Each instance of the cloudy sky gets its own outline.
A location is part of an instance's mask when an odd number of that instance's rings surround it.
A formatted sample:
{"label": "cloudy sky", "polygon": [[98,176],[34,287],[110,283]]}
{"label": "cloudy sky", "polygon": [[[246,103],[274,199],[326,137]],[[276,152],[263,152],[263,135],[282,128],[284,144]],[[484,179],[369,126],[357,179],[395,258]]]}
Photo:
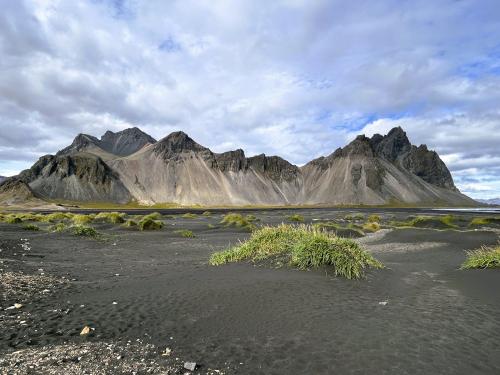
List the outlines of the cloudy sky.
{"label": "cloudy sky", "polygon": [[277,154],[299,165],[315,157],[328,154],[360,134],[384,133],[395,125],[403,126],[414,144],[424,143],[438,151],[450,168],[459,188],[475,198],[500,197],[500,2],[496,0],[341,0],[261,0],[171,0],[0,0],[2,7],[0,14],[0,175],[12,175],[29,166],[41,155],[55,152],[69,144],[77,133],[84,132],[99,136],[107,130],[119,130],[136,125],[158,139],[175,130],[184,130],[200,143],[218,152],[242,147],[248,155],[260,153]]}

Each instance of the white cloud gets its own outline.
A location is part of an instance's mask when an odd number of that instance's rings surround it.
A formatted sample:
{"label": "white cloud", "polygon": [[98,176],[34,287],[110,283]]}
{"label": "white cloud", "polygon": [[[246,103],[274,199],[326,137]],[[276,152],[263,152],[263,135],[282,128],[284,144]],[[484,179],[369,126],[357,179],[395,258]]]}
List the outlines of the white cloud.
{"label": "white cloud", "polygon": [[264,153],[277,154],[300,164],[343,145],[359,129],[382,132],[395,125],[403,125],[415,142],[424,142],[441,152],[456,176],[463,168],[476,168],[485,176],[500,176],[491,165],[500,155],[495,146],[500,132],[496,105],[500,101],[499,50],[500,30],[498,23],[500,4],[495,0],[484,0],[479,7],[475,0],[445,0],[438,8],[432,0],[405,2],[391,0],[354,2],[289,0],[270,2],[243,0],[231,1],[146,1],[21,0],[6,3],[0,17],[0,171],[8,169],[6,159],[29,163],[41,154],[54,152],[68,144],[78,132],[87,132],[98,136],[106,131],[137,125],[159,139],[174,130],[183,129],[198,141],[218,151],[239,147],[249,154]]}

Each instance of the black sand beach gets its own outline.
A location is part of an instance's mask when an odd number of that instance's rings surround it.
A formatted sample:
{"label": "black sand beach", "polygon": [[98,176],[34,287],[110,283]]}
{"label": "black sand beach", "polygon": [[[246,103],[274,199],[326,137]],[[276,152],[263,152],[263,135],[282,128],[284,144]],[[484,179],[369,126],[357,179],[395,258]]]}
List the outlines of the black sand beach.
{"label": "black sand beach", "polygon": [[[16,374],[185,373],[183,362],[192,361],[199,364],[194,373],[229,374],[500,374],[500,272],[493,270],[462,271],[458,268],[465,258],[465,251],[499,242],[499,231],[485,229],[471,230],[394,229],[380,231],[358,240],[388,268],[370,271],[365,279],[354,281],[335,277],[326,269],[303,271],[286,268],[276,269],[244,263],[213,267],[207,263],[210,254],[248,237],[250,233],[234,228],[208,228],[208,223],[217,224],[223,216],[219,213],[206,217],[169,219],[161,231],[139,232],[104,223],[95,227],[107,236],[104,241],[77,237],[64,233],[29,232],[16,225],[0,224],[1,295],[0,308],[0,374]],[[352,211],[296,209],[308,222],[344,215]],[[290,211],[268,210],[252,212],[266,225],[283,222]],[[415,211],[401,210],[387,212],[377,210],[383,215],[406,217]],[[184,238],[173,232],[179,229],[192,229],[196,238]],[[92,328],[88,336],[79,335],[84,326]],[[22,304],[21,308],[9,308],[16,303]]]}

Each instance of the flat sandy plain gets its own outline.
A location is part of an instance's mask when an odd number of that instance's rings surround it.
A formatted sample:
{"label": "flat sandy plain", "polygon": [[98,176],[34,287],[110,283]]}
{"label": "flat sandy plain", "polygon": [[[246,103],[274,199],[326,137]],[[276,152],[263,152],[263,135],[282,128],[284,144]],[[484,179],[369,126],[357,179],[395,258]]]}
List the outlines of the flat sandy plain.
{"label": "flat sandy plain", "polygon": [[[459,271],[467,250],[499,242],[499,232],[490,229],[466,230],[398,229],[381,231],[358,240],[388,268],[368,272],[366,279],[354,281],[333,277],[328,269],[301,271],[288,268],[277,269],[245,263],[213,267],[207,263],[210,254],[248,237],[248,233],[236,228],[208,228],[209,223],[217,225],[223,216],[220,212],[207,217],[168,219],[163,230],[143,232],[106,224],[95,226],[106,237],[105,241],[78,237],[65,233],[32,232],[23,230],[20,225],[0,224],[0,287],[0,374],[184,374],[184,361],[194,361],[199,365],[193,373],[226,374],[500,374],[500,272],[496,270]],[[322,219],[338,218],[354,212],[374,213],[401,219],[426,210],[374,210],[304,209],[253,211],[263,224],[278,224],[292,213],[301,213],[309,223]],[[183,238],[173,232],[179,229],[191,229],[197,237]],[[81,337],[80,332],[85,325],[92,329],[89,335]],[[10,308],[15,303],[23,304],[20,309]],[[480,214],[456,213],[466,217]]]}

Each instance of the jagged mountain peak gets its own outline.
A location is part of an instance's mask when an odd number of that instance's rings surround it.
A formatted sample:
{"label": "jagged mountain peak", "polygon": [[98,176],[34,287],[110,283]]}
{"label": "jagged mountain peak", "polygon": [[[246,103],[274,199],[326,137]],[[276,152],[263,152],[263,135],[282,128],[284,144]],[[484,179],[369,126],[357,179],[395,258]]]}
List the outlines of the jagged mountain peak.
{"label": "jagged mountain peak", "polygon": [[154,152],[168,157],[181,152],[188,151],[200,152],[201,151],[209,151],[208,149],[202,146],[189,137],[185,132],[181,131],[178,131],[171,133],[156,143],[153,149]]}
{"label": "jagged mountain peak", "polygon": [[125,156],[130,155],[141,149],[147,144],[152,144],[157,143],[155,139],[135,126],[131,128],[128,128],[118,132],[107,131],[101,138],[100,145],[104,150],[118,156]]}

